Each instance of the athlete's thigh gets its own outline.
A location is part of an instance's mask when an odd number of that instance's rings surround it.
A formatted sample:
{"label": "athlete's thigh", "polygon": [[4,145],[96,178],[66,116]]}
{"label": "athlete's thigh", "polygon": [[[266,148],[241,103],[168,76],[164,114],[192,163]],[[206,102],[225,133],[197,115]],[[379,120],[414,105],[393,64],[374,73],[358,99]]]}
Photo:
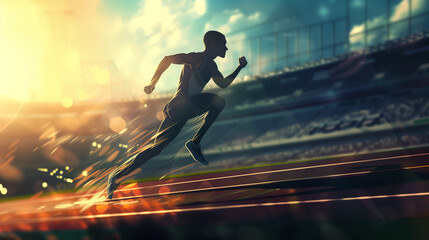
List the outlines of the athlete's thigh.
{"label": "athlete's thigh", "polygon": [[174,121],[185,121],[187,120],[203,114],[207,112],[215,103],[220,105],[224,104],[224,100],[216,94],[210,93],[199,93],[201,94],[194,95],[190,97],[177,97],[173,99],[166,105],[164,109],[164,113]]}
{"label": "athlete's thigh", "polygon": [[167,145],[178,135],[185,124],[187,120],[175,120],[170,117],[167,115],[162,122],[157,132],[155,137],[154,146],[160,146],[164,148]]}
{"label": "athlete's thigh", "polygon": [[202,93],[190,97],[192,103],[195,107],[193,108],[196,109],[194,113],[195,116],[200,115],[210,110],[210,108],[214,105],[219,103],[219,105],[225,104],[224,103],[224,99],[219,96],[215,94],[211,93]]}
{"label": "athlete's thigh", "polygon": [[166,104],[164,108],[164,112],[166,116],[167,117],[171,118],[171,120],[179,122],[181,121],[185,121],[191,118],[192,118],[193,112],[197,112],[198,111],[197,107],[193,104],[192,105],[191,101],[189,97],[175,97]]}

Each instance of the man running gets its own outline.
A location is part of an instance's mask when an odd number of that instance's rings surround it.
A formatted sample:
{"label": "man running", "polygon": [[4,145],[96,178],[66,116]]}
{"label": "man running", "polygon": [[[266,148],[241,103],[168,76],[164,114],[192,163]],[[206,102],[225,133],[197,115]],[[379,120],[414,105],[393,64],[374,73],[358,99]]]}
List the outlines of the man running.
{"label": "man running", "polygon": [[165,117],[160,126],[157,133],[153,144],[128,162],[117,168],[109,175],[107,190],[107,195],[110,200],[113,196],[113,193],[120,184],[118,180],[132,172],[146,162],[159,154],[179,133],[188,120],[197,116],[207,113],[204,119],[203,125],[198,130],[193,139],[188,141],[185,145],[188,150],[195,161],[205,165],[208,164],[202,153],[200,143],[203,136],[224,108],[225,100],[216,94],[210,93],[202,93],[203,87],[212,79],[220,88],[226,88],[231,84],[238,74],[247,64],[245,57],[239,58],[239,65],[234,72],[225,78],[219,71],[214,60],[217,56],[224,58],[227,50],[225,37],[222,33],[215,31],[208,31],[204,36],[205,51],[185,54],[178,54],[164,57],[157,68],[155,73],[149,85],[143,89],[147,94],[151,94],[154,90],[156,84],[164,71],[172,64],[180,64],[184,65],[181,73],[178,89],[172,99],[165,105],[164,110]]}

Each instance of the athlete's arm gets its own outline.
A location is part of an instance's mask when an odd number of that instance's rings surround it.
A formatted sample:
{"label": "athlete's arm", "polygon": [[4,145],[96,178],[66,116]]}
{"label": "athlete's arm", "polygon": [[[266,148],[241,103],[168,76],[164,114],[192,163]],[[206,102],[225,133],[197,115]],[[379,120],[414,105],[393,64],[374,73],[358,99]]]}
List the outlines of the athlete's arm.
{"label": "athlete's arm", "polygon": [[215,63],[215,69],[214,69],[212,78],[213,80],[219,87],[224,88],[228,87],[234,80],[242,69],[247,65],[247,60],[244,58],[246,57],[240,57],[239,60],[239,66],[229,75],[225,78],[223,76],[219,71]]}
{"label": "athlete's arm", "polygon": [[172,64],[182,64],[197,65],[201,60],[201,53],[190,53],[186,54],[183,53],[174,55],[166,56],[165,56],[159,64],[151,81],[149,85],[144,88],[144,91],[148,94],[150,94],[154,89],[156,84],[159,80],[164,71]]}

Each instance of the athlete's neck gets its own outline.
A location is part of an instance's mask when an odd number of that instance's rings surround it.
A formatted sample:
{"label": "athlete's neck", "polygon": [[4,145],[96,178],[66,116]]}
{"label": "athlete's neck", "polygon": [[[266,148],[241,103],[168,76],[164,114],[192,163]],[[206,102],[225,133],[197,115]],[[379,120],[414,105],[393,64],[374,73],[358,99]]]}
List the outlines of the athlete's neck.
{"label": "athlete's neck", "polygon": [[206,57],[209,59],[213,60],[218,56],[214,53],[213,53],[206,49],[205,51],[202,52],[206,55]]}

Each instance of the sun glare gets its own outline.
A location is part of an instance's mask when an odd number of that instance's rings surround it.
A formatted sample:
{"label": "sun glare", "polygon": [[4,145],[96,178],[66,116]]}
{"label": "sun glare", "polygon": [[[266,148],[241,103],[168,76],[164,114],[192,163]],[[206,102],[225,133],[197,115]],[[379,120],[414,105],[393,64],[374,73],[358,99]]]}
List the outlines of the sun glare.
{"label": "sun glare", "polygon": [[[25,102],[29,101],[44,102],[60,102],[67,97],[65,89],[76,82],[80,81],[81,75],[81,57],[76,43],[75,18],[72,11],[66,12],[58,6],[51,6],[43,2],[28,0],[20,1],[0,1],[0,57],[0,97]],[[95,80],[105,84],[107,78],[105,72],[98,71]],[[80,94],[78,99],[87,99],[86,94]]]}
{"label": "sun glare", "polygon": [[2,53],[0,56],[0,95],[4,97],[10,98],[21,101],[25,101],[31,96],[31,92],[38,81],[40,76],[41,62],[45,44],[43,37],[43,31],[40,20],[37,14],[38,10],[36,5],[28,1],[0,1],[0,52]]}

